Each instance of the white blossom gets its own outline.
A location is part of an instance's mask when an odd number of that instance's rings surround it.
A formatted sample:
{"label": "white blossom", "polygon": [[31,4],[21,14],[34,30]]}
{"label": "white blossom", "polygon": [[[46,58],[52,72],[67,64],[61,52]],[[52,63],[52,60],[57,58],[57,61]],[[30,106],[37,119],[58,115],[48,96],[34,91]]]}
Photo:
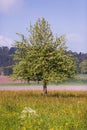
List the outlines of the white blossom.
{"label": "white blossom", "polygon": [[36,111],[29,107],[25,107],[22,111],[20,117],[22,119],[26,119],[27,117],[34,116],[32,115],[38,116],[38,113],[37,115]]}

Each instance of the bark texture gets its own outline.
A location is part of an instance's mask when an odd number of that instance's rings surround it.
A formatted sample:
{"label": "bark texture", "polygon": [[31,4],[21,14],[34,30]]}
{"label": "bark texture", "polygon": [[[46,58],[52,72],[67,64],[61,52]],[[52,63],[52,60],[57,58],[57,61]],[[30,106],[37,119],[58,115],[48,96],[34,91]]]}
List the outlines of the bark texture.
{"label": "bark texture", "polygon": [[46,95],[47,95],[47,83],[44,79],[43,84],[43,94]]}

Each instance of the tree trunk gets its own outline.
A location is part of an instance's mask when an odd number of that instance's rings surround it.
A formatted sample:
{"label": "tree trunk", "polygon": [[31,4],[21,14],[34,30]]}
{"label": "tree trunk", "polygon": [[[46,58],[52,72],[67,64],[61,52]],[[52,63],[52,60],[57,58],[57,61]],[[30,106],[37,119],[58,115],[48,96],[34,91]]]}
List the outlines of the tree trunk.
{"label": "tree trunk", "polygon": [[30,81],[30,78],[27,78],[27,82],[29,85]]}
{"label": "tree trunk", "polygon": [[39,80],[37,80],[38,85],[39,84]]}
{"label": "tree trunk", "polygon": [[43,95],[46,95],[47,93],[47,83],[44,79],[43,81]]}

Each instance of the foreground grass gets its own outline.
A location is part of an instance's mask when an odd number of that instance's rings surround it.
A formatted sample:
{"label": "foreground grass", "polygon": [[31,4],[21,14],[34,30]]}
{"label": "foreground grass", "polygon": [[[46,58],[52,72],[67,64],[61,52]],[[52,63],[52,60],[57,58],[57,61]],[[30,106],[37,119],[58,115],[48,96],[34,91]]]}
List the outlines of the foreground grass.
{"label": "foreground grass", "polygon": [[[50,93],[46,96],[43,96],[40,91],[0,91],[0,130],[87,130],[87,91],[85,92],[73,92],[67,91],[69,92],[63,91],[58,91],[60,92],[53,91],[55,92],[48,92]],[[31,111],[29,110],[31,107]]]}

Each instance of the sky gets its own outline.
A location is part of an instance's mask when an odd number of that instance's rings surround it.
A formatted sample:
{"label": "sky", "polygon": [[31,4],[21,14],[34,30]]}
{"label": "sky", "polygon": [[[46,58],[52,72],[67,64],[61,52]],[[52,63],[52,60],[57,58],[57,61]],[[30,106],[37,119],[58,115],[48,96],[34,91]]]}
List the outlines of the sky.
{"label": "sky", "polygon": [[66,37],[66,45],[68,48],[68,50],[72,50],[74,52],[80,52],[87,53],[87,10],[86,6],[87,4],[87,0],[0,0],[0,46],[7,46],[9,47],[13,45],[14,41],[18,39],[18,37],[16,34],[17,32],[26,35],[24,36],[28,36],[28,33],[27,28],[29,28],[30,23],[33,24],[37,21],[38,18],[45,18],[48,22],[50,25],[51,29],[55,35],[57,34],[58,36],[65,35]]}

